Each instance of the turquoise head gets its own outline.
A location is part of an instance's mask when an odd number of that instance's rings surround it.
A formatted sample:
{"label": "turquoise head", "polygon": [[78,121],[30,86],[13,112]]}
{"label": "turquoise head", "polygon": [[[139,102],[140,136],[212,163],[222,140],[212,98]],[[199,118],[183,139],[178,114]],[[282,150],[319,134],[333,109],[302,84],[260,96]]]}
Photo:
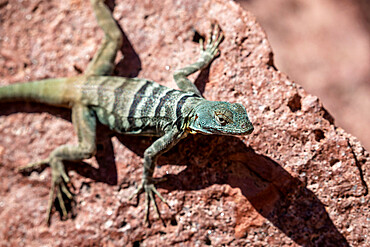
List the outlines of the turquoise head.
{"label": "turquoise head", "polygon": [[191,133],[213,134],[226,135],[246,135],[252,133],[254,128],[248,117],[246,110],[244,106],[238,103],[234,103],[215,101],[209,101],[205,100],[198,104],[194,109],[194,111],[190,119],[188,127]]}

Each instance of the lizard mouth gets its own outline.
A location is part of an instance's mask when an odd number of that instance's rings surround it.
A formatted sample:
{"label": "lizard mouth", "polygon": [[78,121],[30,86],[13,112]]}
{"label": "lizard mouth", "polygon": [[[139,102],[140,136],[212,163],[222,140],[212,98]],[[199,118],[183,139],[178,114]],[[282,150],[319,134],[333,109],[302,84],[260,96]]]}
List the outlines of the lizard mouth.
{"label": "lizard mouth", "polygon": [[246,135],[250,134],[254,131],[254,127],[252,125],[250,128],[249,127],[245,133]]}
{"label": "lizard mouth", "polygon": [[241,135],[239,136],[251,134],[253,132],[254,128],[253,126],[249,126],[246,128],[241,128],[237,129],[233,128],[227,128],[223,127],[222,129],[206,127],[203,128],[203,130],[194,130],[198,133],[207,134],[228,135]]}

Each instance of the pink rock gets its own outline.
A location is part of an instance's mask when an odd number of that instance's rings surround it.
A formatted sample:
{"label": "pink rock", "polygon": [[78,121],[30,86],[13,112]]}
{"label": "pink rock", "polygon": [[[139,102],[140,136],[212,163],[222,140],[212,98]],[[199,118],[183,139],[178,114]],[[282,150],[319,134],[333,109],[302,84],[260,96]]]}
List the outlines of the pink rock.
{"label": "pink rock", "polygon": [[[211,22],[218,22],[226,37],[220,48],[221,54],[212,64],[210,69],[193,78],[207,99],[239,102],[245,105],[255,128],[253,134],[242,138],[198,135],[187,138],[159,159],[155,176],[168,178],[157,187],[171,205],[171,210],[158,201],[165,227],[151,209],[152,227],[147,227],[143,222],[145,211],[144,198],[140,197],[139,205],[127,200],[141,179],[143,150],[153,141],[149,138],[120,136],[111,139],[107,128],[98,126],[98,155],[84,164],[69,164],[71,178],[76,187],[75,218],[62,221],[57,211],[53,213],[51,226],[47,228],[45,221],[51,170],[47,169],[36,179],[22,176],[15,171],[19,166],[44,158],[59,144],[77,142],[67,111],[41,105],[25,104],[2,105],[0,112],[0,145],[4,147],[0,169],[0,245],[53,246],[142,246],[177,245],[246,246],[366,246],[369,240],[367,221],[370,216],[368,210],[369,154],[355,138],[333,124],[333,119],[318,100],[274,68],[272,51],[265,34],[253,16],[231,1],[136,1],[117,1],[114,14],[127,39],[122,47],[126,59],[117,58],[116,75],[145,77],[174,88],[172,74],[175,69],[195,61],[199,53],[197,43],[193,42],[194,29],[204,36]],[[79,1],[49,1],[45,2],[9,1],[0,11],[3,21],[1,26],[8,40],[0,39],[0,51],[10,49],[15,52],[11,62],[0,59],[1,84],[14,83],[22,75],[25,80],[76,75],[84,70],[99,45],[102,35],[94,19],[90,5]]]}

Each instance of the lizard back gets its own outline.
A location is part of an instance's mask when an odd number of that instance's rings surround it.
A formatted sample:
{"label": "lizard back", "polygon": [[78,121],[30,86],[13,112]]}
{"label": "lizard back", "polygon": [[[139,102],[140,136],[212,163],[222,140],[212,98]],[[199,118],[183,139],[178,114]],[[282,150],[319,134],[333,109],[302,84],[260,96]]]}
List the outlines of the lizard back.
{"label": "lizard back", "polygon": [[187,114],[193,105],[197,104],[202,99],[194,94],[181,91],[169,88],[149,80],[136,78],[129,78],[106,76],[89,76],[84,84],[80,85],[82,94],[81,102],[87,105],[95,111],[98,119],[103,124],[108,126],[113,130],[127,134],[154,135],[162,135],[166,127],[176,125],[177,128],[181,128],[182,123],[181,118]]}

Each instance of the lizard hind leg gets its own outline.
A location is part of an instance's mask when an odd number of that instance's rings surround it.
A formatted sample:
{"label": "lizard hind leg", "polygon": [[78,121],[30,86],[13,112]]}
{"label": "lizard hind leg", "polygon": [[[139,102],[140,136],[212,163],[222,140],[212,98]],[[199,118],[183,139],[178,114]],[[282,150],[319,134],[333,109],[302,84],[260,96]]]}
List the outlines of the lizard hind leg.
{"label": "lizard hind leg", "polygon": [[56,157],[52,153],[48,158],[19,168],[18,171],[23,174],[29,174],[33,171],[41,172],[43,170],[48,166],[50,166],[52,171],[51,188],[50,190],[48,202],[47,217],[46,221],[49,226],[50,224],[51,215],[53,204],[57,199],[61,212],[63,218],[67,217],[68,213],[66,203],[70,204],[73,203],[73,195],[69,188],[70,183],[70,179],[65,170],[64,165],[61,159]]}
{"label": "lizard hind leg", "polygon": [[47,217],[47,221],[48,226],[50,223],[50,219],[53,203],[56,199],[58,200],[62,215],[62,217],[66,217],[68,213],[67,208],[65,202],[68,201],[68,203],[73,202],[73,195],[70,191],[68,187],[70,180],[64,168],[64,166],[61,160],[55,158],[51,155],[49,158],[24,166],[18,169],[18,172],[25,174],[28,174],[35,170],[40,172],[47,167],[45,166],[50,166],[52,170],[52,176],[51,189],[49,195]]}
{"label": "lizard hind leg", "polygon": [[52,178],[51,187],[49,195],[48,204],[47,218],[46,220],[48,225],[50,225],[51,213],[54,201],[57,200],[59,204],[62,214],[62,218],[67,217],[68,213],[67,208],[65,203],[68,202],[68,203],[73,202],[73,195],[68,188],[68,184],[70,184],[70,180],[65,170],[62,160],[54,157],[50,159],[49,163],[52,170]]}
{"label": "lizard hind leg", "polygon": [[113,18],[111,12],[108,7],[104,4],[104,0],[90,0],[98,23],[104,32],[105,36],[99,49],[96,54],[95,54],[86,71],[85,74],[89,76],[92,75],[109,75],[113,72],[114,66],[114,61],[116,57],[117,52],[120,48],[123,41],[123,37],[121,31],[116,22]]}
{"label": "lizard hind leg", "polygon": [[51,183],[51,188],[49,196],[47,214],[47,224],[50,224],[50,219],[53,205],[56,200],[60,207],[62,218],[66,218],[68,215],[68,211],[66,205],[66,201],[68,204],[73,203],[73,194],[69,191],[70,180],[64,166],[63,161],[80,161],[91,157],[95,154],[96,148],[95,139],[96,135],[95,131],[96,125],[96,118],[92,110],[85,106],[79,104],[72,107],[72,119],[78,138],[78,145],[63,145],[53,150],[47,159],[32,164],[19,169],[19,171],[28,173],[32,170],[43,168],[47,165],[51,167],[52,176]]}

